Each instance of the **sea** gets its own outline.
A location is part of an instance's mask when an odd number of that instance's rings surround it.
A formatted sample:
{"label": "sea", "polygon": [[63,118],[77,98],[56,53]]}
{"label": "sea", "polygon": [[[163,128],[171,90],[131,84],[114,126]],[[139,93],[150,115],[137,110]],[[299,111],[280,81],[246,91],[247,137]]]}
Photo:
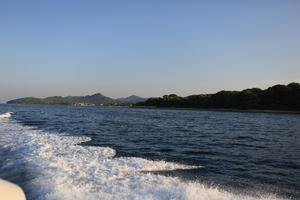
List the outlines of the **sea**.
{"label": "sea", "polygon": [[28,200],[253,200],[300,199],[300,115],[292,114],[227,112],[192,110],[158,109],[148,109],[119,107],[23,105],[0,104],[0,178],[16,183],[22,187]]}

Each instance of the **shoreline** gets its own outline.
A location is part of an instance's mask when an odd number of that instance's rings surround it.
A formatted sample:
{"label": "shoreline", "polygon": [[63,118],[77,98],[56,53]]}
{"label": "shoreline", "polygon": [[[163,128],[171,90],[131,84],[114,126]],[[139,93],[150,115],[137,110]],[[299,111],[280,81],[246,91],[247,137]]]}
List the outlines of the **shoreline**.
{"label": "shoreline", "polygon": [[186,110],[205,111],[224,112],[232,112],[251,113],[264,113],[283,114],[295,114],[299,115],[300,111],[286,110],[277,110],[257,109],[243,109],[223,108],[207,108],[187,107],[181,107],[183,108],[175,107],[167,107],[147,106],[137,106],[131,105],[133,106],[127,105],[105,105],[101,106],[95,105],[84,106],[72,105],[50,104],[11,104],[3,103],[5,104],[0,104],[1,105],[37,105],[56,106],[65,106],[84,107],[124,107],[128,108],[145,109],[157,109],[168,110],[166,109],[173,110]]}
{"label": "shoreline", "polygon": [[278,110],[254,109],[241,109],[223,108],[187,108],[169,107],[165,107],[147,106],[133,106],[130,108],[147,109],[161,109],[180,110],[190,110],[201,111],[205,111],[224,112],[233,112],[252,113],[265,113],[282,114],[300,114],[300,111],[284,110]]}

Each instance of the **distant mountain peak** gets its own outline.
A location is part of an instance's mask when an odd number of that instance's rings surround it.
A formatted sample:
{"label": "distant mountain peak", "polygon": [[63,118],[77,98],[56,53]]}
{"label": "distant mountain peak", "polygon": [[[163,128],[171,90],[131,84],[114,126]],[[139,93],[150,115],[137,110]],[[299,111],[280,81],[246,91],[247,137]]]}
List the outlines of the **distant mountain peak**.
{"label": "distant mountain peak", "polygon": [[99,92],[97,93],[96,93],[90,96],[105,96],[103,95]]}
{"label": "distant mountain peak", "polygon": [[132,97],[137,98],[143,98],[136,95],[132,95],[126,98],[134,98]]}
{"label": "distant mountain peak", "polygon": [[117,100],[121,102],[128,103],[135,103],[142,102],[147,100],[147,98],[143,98],[136,95],[132,95],[124,98],[118,98]]}

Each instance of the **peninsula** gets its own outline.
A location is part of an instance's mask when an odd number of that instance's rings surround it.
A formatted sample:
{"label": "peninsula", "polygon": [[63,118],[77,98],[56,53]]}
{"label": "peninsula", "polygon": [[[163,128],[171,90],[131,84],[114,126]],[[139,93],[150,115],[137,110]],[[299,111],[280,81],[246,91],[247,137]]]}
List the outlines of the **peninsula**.
{"label": "peninsula", "polygon": [[182,97],[175,94],[165,95],[162,97],[153,97],[148,99],[139,97],[134,95],[124,98],[120,98],[116,99],[105,96],[100,93],[84,96],[69,96],[65,97],[57,96],[42,98],[27,97],[13,100],[6,102],[9,104],[36,104],[59,105],[90,106],[126,106],[133,105],[134,107],[157,108],[180,108],[203,109],[232,110],[267,110],[290,111],[300,111],[300,83],[291,83],[287,85],[275,85],[264,90],[257,88],[246,89],[241,91],[227,91],[223,90],[213,94],[198,94]]}
{"label": "peninsula", "polygon": [[105,96],[100,93],[96,93],[96,94],[84,96],[66,96],[68,97],[55,96],[43,98],[28,97],[16,99],[7,102],[7,104],[36,104],[57,105],[65,105],[84,106],[104,106],[117,105],[115,106],[122,105],[128,105],[146,100],[146,98],[143,98],[133,95],[125,98],[115,99]]}
{"label": "peninsula", "polygon": [[271,110],[300,111],[300,83],[291,83],[287,85],[275,85],[264,90],[257,88],[246,89],[241,91],[225,91],[225,90],[212,94],[207,94],[191,95],[186,97],[182,97],[175,94],[165,95],[162,97],[150,98],[144,102],[140,102],[134,105],[140,107],[144,107],[173,108],[189,108],[204,109],[243,110]]}

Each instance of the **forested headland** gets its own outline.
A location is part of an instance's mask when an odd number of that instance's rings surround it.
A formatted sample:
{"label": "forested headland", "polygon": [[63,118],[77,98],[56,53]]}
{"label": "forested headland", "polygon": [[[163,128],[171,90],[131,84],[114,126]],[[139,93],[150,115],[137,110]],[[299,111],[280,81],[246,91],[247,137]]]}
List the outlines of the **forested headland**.
{"label": "forested headland", "polygon": [[105,96],[100,93],[84,96],[69,96],[63,97],[59,96],[55,96],[43,98],[28,97],[16,99],[6,102],[9,104],[36,104],[57,105],[67,105],[86,106],[103,106],[101,105],[109,106],[113,105],[120,106],[126,106],[139,102],[144,101],[147,99],[134,95],[124,98],[115,99]]}
{"label": "forested headland", "polygon": [[212,94],[204,94],[192,95],[184,97],[179,96],[175,94],[165,95],[162,97],[149,98],[147,101],[135,104],[135,106],[163,107],[184,108],[192,108],[225,109],[244,109],[283,110],[300,111],[300,83],[291,83],[287,85],[275,85],[264,90],[257,88],[246,89],[241,91],[225,91],[225,90]]}

